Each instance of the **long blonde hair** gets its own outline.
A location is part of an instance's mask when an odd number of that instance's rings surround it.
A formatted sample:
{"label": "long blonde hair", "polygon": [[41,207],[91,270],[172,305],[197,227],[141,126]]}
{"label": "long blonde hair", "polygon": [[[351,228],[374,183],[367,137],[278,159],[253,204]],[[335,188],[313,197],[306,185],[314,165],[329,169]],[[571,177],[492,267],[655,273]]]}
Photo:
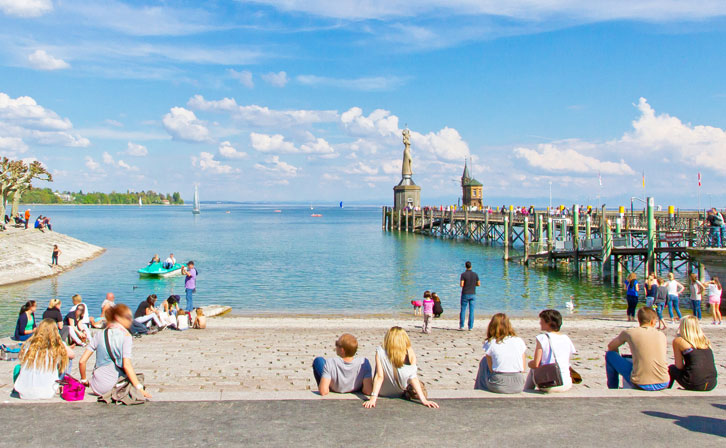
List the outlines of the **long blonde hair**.
{"label": "long blonde hair", "polygon": [[395,368],[401,368],[404,364],[407,355],[407,351],[411,346],[411,342],[405,330],[401,327],[395,326],[388,330],[385,336],[383,347],[389,359]]}
{"label": "long blonde hair", "polygon": [[49,302],[48,308],[51,309],[58,307],[61,303],[61,300],[57,299],[51,299]]}
{"label": "long blonde hair", "polygon": [[44,319],[38,326],[30,339],[24,344],[19,357],[20,362],[23,368],[53,369],[57,367],[57,371],[60,373],[64,372],[67,368],[69,361],[68,355],[65,347],[61,340],[56,323],[53,319]]}
{"label": "long blonde hair", "polygon": [[679,331],[681,339],[682,338],[696,349],[706,349],[711,347],[709,339],[705,335],[702,330],[698,320],[695,316],[689,315],[680,320],[680,326]]}

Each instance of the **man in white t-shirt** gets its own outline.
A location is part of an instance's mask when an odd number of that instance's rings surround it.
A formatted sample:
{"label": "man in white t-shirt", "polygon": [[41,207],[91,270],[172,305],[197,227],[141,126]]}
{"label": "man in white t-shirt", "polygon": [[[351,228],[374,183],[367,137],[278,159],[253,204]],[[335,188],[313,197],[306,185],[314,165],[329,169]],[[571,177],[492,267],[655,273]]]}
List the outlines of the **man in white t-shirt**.
{"label": "man in white t-shirt", "polygon": [[331,392],[343,393],[360,392],[368,396],[372,391],[372,370],[368,359],[355,357],[358,346],[357,340],[352,334],[342,334],[335,344],[337,357],[325,359],[317,356],[313,363],[313,371],[321,397]]}
{"label": "man in white t-shirt", "polygon": [[104,316],[107,309],[115,306],[115,297],[113,293],[110,292],[106,294],[106,297],[101,306],[101,315]]}
{"label": "man in white t-shirt", "polygon": [[169,269],[175,265],[176,263],[176,261],[173,253],[171,253],[168,258],[167,258],[163,264],[163,268],[168,269]]}

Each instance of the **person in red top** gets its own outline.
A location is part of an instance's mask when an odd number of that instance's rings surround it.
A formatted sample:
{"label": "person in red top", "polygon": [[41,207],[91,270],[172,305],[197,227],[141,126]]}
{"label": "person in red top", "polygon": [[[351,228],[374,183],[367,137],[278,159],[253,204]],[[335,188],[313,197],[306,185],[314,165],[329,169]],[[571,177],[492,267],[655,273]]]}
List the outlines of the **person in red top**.
{"label": "person in red top", "polygon": [[30,216],[30,209],[26,209],[25,214],[25,229],[29,228],[28,227],[28,224]]}

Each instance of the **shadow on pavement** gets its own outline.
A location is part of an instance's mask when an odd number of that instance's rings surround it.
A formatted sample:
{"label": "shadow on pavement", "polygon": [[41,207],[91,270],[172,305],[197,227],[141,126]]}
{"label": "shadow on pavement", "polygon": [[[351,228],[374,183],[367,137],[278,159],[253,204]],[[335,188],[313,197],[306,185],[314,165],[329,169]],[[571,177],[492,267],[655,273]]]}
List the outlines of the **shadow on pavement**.
{"label": "shadow on pavement", "polygon": [[[643,414],[654,417],[673,420],[676,425],[693,432],[696,432],[724,437],[726,437],[726,419],[698,416],[680,416],[663,412],[655,411],[643,411]],[[715,407],[725,407],[722,405],[714,404]]]}

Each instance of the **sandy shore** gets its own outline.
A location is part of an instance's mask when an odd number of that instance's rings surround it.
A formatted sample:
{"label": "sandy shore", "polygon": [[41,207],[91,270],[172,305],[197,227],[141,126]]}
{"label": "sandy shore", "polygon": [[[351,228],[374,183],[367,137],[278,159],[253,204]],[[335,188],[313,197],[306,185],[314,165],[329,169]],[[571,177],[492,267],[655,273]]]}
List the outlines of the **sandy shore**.
{"label": "sandy shore", "polygon": [[[102,254],[106,249],[76,239],[60,233],[46,230],[42,232],[35,229],[20,229],[9,226],[6,231],[0,233],[0,286],[43,278],[60,274]],[[59,246],[61,253],[58,266],[51,266],[51,254],[55,243]]]}
{"label": "sandy shore", "polygon": [[[359,354],[373,360],[375,348],[380,345],[386,330],[393,325],[400,325],[408,331],[419,360],[419,377],[426,383],[432,397],[489,397],[497,395],[472,389],[482,351],[482,343],[488,317],[481,316],[473,332],[459,332],[457,320],[436,320],[431,334],[422,334],[420,318],[409,317],[393,318],[265,317],[224,316],[210,319],[208,330],[168,331],[134,340],[133,361],[137,371],[145,373],[148,386],[156,400],[295,399],[314,398],[316,389],[310,365],[315,356],[334,356],[334,340],[345,331],[358,336]],[[713,395],[726,396],[726,326],[704,325],[706,333],[712,340],[721,382],[715,391],[707,393],[689,392],[675,389],[654,393],[631,390],[608,391],[605,385],[604,352],[607,342],[621,331],[634,325],[621,320],[601,318],[566,318],[563,331],[570,336],[579,352],[573,359],[573,366],[584,378],[583,384],[574,386],[570,392],[556,395],[565,397],[632,396]],[[534,336],[540,332],[537,319],[516,319],[513,323],[518,334],[524,338],[528,347],[527,356],[531,359],[534,347]],[[14,363],[0,362],[0,395],[6,401],[12,388],[10,378]],[[513,398],[543,397],[539,394],[527,393],[508,397]],[[670,344],[675,334],[675,327],[666,332]],[[355,398],[355,396],[333,394],[332,398]]]}

